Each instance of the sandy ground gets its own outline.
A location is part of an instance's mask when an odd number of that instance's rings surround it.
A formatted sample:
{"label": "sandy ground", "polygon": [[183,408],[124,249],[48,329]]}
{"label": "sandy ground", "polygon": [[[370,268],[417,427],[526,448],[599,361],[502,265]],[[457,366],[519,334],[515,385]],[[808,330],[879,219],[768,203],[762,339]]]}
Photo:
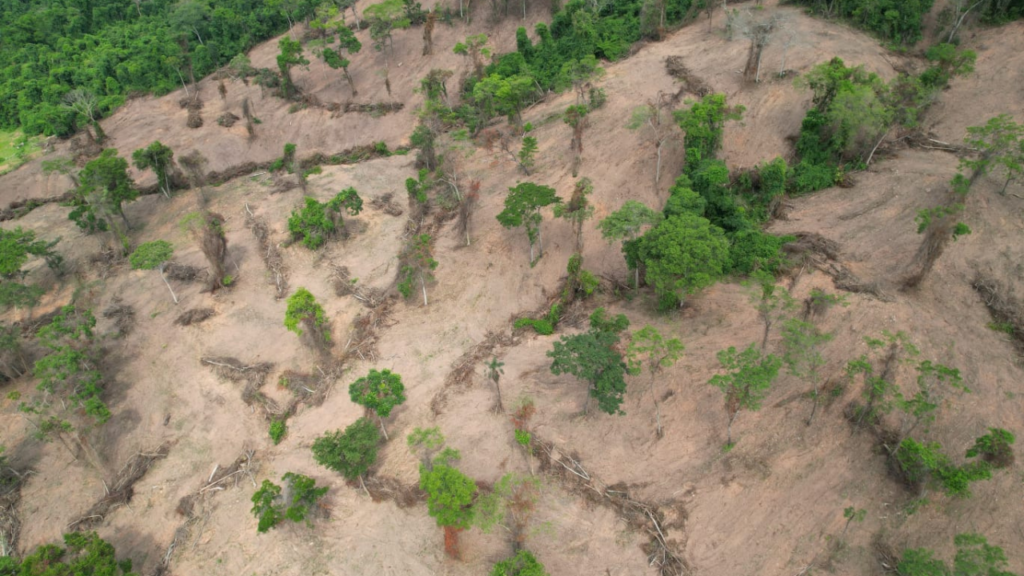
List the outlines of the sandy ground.
{"label": "sandy ground", "polygon": [[[511,422],[491,410],[496,397],[478,365],[468,388],[444,388],[454,362],[494,332],[508,333],[513,316],[541,308],[558,287],[574,242],[569,225],[544,215],[544,257],[531,269],[525,233],[496,225],[506,189],[524,176],[499,151],[463,149],[465,177],[480,182],[481,197],[471,223],[470,247],[448,222],[436,232],[435,256],[439,262],[428,308],[416,299],[395,304],[372,360],[350,360],[322,406],[301,406],[280,446],[269,442],[265,420],[242,401],[240,385],[220,379],[199,358],[218,355],[274,364],[263,391],[281,402],[289,396],[275,384],[285,370],[315,374],[318,359],[281,325],[286,303],[275,299],[254,238],[244,224],[245,206],[268,222],[275,242],[285,241],[287,214],[302,201],[298,190],[273,195],[266,175],[240,177],[208,191],[212,209],[224,215],[236,286],[210,296],[198,284],[174,285],[182,302],[176,307],[156,273],[119,268],[108,272],[86,262],[105,239],[81,234],[66,218],[66,208],[48,204],[5,226],[24,226],[60,242],[74,273],[60,282],[37,264],[29,278],[54,286],[37,316],[73,295],[100,312],[117,296],[136,310],[136,328],[126,340],[108,340],[111,422],[87,435],[97,457],[75,461],[62,446],[25,440],[28,423],[3,399],[0,435],[17,463],[37,470],[23,489],[21,551],[54,539],[104,493],[103,485],[132,455],[170,442],[170,453],[140,480],[130,507],[116,510],[96,528],[147,574],[156,567],[184,518],[175,511],[180,499],[205,485],[215,466],[225,467],[250,449],[259,465],[256,481],[298,471],[329,487],[327,513],[311,528],[291,524],[257,537],[249,499],[255,488],[248,478],[208,497],[170,562],[171,574],[481,574],[510,551],[503,533],[464,532],[461,562],[443,556],[441,534],[422,503],[404,508],[389,500],[377,502],[313,462],[308,447],[320,433],[347,426],[364,412],[347,398],[347,385],[372,367],[402,373],[409,400],[392,415],[376,474],[410,486],[417,482],[417,461],[403,440],[414,427],[438,426],[463,456],[460,468],[484,485],[505,473],[539,470],[513,441]],[[910,515],[910,495],[890,478],[869,434],[851,431],[842,410],[863,391],[851,384],[806,427],[808,385],[792,376],[781,376],[761,411],[739,415],[733,430],[740,443],[723,455],[726,416],[720,392],[705,383],[717,370],[716,351],[757,341],[762,330],[743,286],[724,281],[694,299],[680,315],[655,316],[648,296],[613,302],[610,311],[627,314],[634,329],[649,324],[683,340],[687,353],[647,392],[647,374],[631,380],[622,416],[579,415],[586,389],[570,377],[550,375],[545,353],[557,337],[525,334],[494,352],[506,364],[502,385],[506,404],[527,396],[536,403],[532,433],[577,457],[593,476],[665,511],[672,522],[667,536],[695,574],[793,574],[831,559],[836,574],[879,574],[871,543],[932,547],[948,558],[954,533],[980,530],[1014,557],[1010,568],[1021,571],[1021,464],[977,485],[969,501],[932,495],[932,504]],[[922,288],[906,294],[887,287],[888,301],[856,293],[818,321],[836,337],[826,350],[828,379],[839,379],[846,361],[866,350],[862,337],[902,329],[921,347],[923,357],[959,366],[972,393],[951,398],[926,436],[957,456],[989,425],[1024,431],[1020,362],[1006,336],[985,327],[992,318],[969,283],[982,267],[1013,284],[1022,279],[1020,199],[996,194],[996,181],[983,180],[968,202],[967,219],[975,233],[952,245]],[[810,97],[785,78],[748,86],[739,74],[746,57],[747,41],[722,38],[718,19],[713,32],[701,21],[606,68],[607,105],[590,116],[581,174],[594,180],[595,221],[633,198],[658,207],[681,164],[681,143],[667,147],[660,186],[654,187],[654,150],[624,126],[633,107],[679,86],[665,71],[665,57],[681,56],[694,75],[748,109],[743,122],[727,126],[723,156],[734,169],[787,155]],[[123,155],[157,137],[176,150],[203,150],[215,170],[275,158],[284,142],[297,142],[300,154],[338,151],[380,140],[401,145],[413,127],[416,82],[432,67],[466,68],[448,47],[466,34],[489,28],[483,16],[471,29],[438,27],[433,58],[421,58],[419,30],[396,34],[396,64],[391,71],[394,99],[407,104],[401,112],[378,118],[308,109],[289,114],[286,104],[234,82],[222,103],[211,80],[203,81],[205,127],[186,130],[177,95],[134,101],[104,123]],[[816,232],[840,243],[843,263],[862,278],[891,287],[910,263],[919,242],[912,219],[919,208],[936,204],[956,167],[956,157],[940,151],[905,150],[876,162],[849,187],[791,200],[787,219],[773,223],[773,233]],[[620,516],[546,474],[527,545],[553,574],[656,574],[641,547],[648,539]],[[282,248],[291,288],[306,287],[323,302],[337,343],[349,338],[352,320],[366,309],[354,297],[333,295],[331,265],[346,266],[362,287],[390,286],[409,219],[369,209],[349,220],[354,235],[313,254],[299,245]],[[1024,28],[1015,25],[979,33],[968,41],[979,50],[978,71],[945,91],[925,122],[940,139],[953,142],[996,111],[1024,114],[1015,36]],[[897,58],[860,33],[775,7],[793,32],[785,67],[800,72],[834,54],[891,78]],[[366,202],[390,192],[406,212],[404,180],[415,173],[411,154],[327,169],[311,177],[308,194],[324,200],[346,186],[355,186]],[[176,223],[196,207],[194,192],[180,192],[170,201],[151,195],[127,206],[136,242],[169,239],[180,263],[206,266],[201,254]],[[572,96],[554,96],[526,111],[542,147],[535,182],[551,185],[564,197],[571,192],[569,130],[557,116]],[[59,193],[62,185],[30,164],[0,179],[0,201]],[[584,232],[586,269],[624,279],[622,255],[588,222]],[[213,121],[221,108],[238,109],[244,93],[253,99],[262,122],[258,139],[249,145],[241,128],[223,129]],[[352,59],[361,102],[388,101],[372,70],[379,58],[364,38],[364,51]],[[324,101],[344,101],[348,88],[314,64],[295,81]],[[847,505],[867,509],[866,520],[849,528],[845,550],[829,559],[829,542],[842,532]],[[804,297],[814,288],[835,291],[826,275],[809,271],[795,281],[793,296]],[[217,315],[194,327],[174,326],[178,312],[197,307],[212,307]],[[514,45],[513,27],[505,25],[491,36],[500,51]],[[653,394],[661,396],[665,438],[654,435]],[[252,52],[253,65],[269,67],[275,48],[271,42]],[[765,71],[781,67],[781,46],[765,50]],[[28,393],[34,383],[27,379],[4,387]],[[546,19],[546,8],[534,7],[528,21]],[[914,378],[909,367],[898,374],[903,383]],[[779,351],[778,333],[773,333],[768,349]]]}

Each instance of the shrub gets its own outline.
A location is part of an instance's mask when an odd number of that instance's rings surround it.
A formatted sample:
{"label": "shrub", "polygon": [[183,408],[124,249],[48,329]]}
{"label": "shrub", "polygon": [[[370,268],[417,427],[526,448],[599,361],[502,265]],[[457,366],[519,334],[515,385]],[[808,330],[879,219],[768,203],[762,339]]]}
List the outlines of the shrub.
{"label": "shrub", "polygon": [[349,480],[354,480],[366,473],[376,460],[380,435],[376,426],[365,418],[361,418],[347,427],[344,432],[337,430],[327,433],[313,441],[312,450],[315,462],[342,475]]}
{"label": "shrub", "polygon": [[258,520],[257,533],[265,533],[285,519],[295,522],[305,521],[309,524],[307,517],[312,509],[328,490],[327,486],[317,488],[314,480],[304,475],[288,472],[281,479],[289,485],[288,496],[282,497],[282,488],[269,480],[264,480],[261,486],[252,497],[253,507],[251,511]]}
{"label": "shrub", "polygon": [[989,428],[989,433],[976,439],[974,446],[967,450],[966,458],[980,457],[985,461],[990,463],[996,468],[1004,468],[1013,464],[1015,458],[1012,447],[1015,441],[1015,436],[1007,430],[998,428]]}
{"label": "shrub", "polygon": [[286,420],[275,420],[270,423],[269,430],[269,434],[274,444],[277,446],[284,437],[286,433]]}

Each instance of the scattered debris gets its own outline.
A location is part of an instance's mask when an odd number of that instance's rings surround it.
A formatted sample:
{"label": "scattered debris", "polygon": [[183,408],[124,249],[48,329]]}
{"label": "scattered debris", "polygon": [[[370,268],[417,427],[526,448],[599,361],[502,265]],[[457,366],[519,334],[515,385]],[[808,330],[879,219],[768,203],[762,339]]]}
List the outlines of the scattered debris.
{"label": "scattered debris", "polygon": [[143,477],[156,460],[165,458],[170,450],[170,444],[165,444],[155,451],[148,453],[138,453],[131,457],[125,465],[109,483],[105,483],[107,494],[89,509],[85,514],[68,525],[67,530],[86,530],[94,526],[106,518],[111,511],[121,506],[127,506],[134,495],[134,484]]}
{"label": "scattered debris", "polygon": [[195,309],[191,309],[179,315],[174,321],[175,325],[184,326],[188,326],[200,323],[215,315],[214,309],[210,308],[197,308]]}

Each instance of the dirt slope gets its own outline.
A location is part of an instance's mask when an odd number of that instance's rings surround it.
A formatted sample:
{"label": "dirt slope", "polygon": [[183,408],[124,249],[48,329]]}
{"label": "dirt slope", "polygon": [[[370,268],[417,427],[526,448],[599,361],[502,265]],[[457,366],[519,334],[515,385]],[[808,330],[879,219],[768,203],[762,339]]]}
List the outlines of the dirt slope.
{"label": "dirt slope", "polygon": [[[575,455],[592,477],[664,512],[667,537],[694,574],[797,574],[810,565],[820,572],[847,505],[868,509],[866,521],[849,529],[847,550],[831,559],[837,574],[878,574],[872,541],[949,551],[954,533],[977,529],[1013,556],[1021,541],[1020,464],[977,486],[969,501],[931,495],[932,504],[909,516],[910,495],[889,478],[872,436],[851,431],[842,409],[862,393],[858,384],[843,387],[808,428],[807,384],[786,375],[759,411],[738,416],[736,449],[722,455],[726,417],[720,393],[705,383],[717,368],[715,351],[756,341],[762,331],[743,287],[726,281],[704,292],[680,316],[655,316],[646,296],[609,304],[639,328],[649,323],[684,340],[687,354],[647,393],[647,375],[631,380],[623,416],[579,415],[586,391],[570,377],[551,376],[545,354],[557,336],[510,335],[511,317],[543,307],[558,288],[573,241],[568,224],[544,217],[545,256],[531,269],[526,234],[496,225],[506,189],[524,176],[496,150],[466,148],[463,161],[467,178],[481,182],[469,247],[450,221],[436,229],[437,270],[428,308],[415,299],[395,304],[383,323],[374,355],[350,360],[321,406],[301,405],[282,444],[271,445],[262,415],[242,401],[241,386],[218,377],[203,357],[234,357],[246,364],[273,363],[262,391],[281,404],[291,395],[276,385],[286,370],[317,375],[318,359],[281,325],[285,307],[267,276],[258,245],[244,223],[246,207],[269,223],[274,244],[286,240],[286,215],[302,201],[298,190],[273,195],[266,175],[240,177],[209,191],[212,209],[223,214],[237,285],[212,296],[195,284],[174,284],[183,302],[175,307],[156,273],[89,265],[104,239],[81,234],[66,218],[66,208],[48,204],[7,225],[63,238],[59,247],[75,268],[41,308],[67,301],[73,293],[100,312],[117,296],[136,310],[136,330],[126,339],[109,342],[112,422],[88,436],[97,456],[73,460],[63,446],[23,440],[29,426],[4,399],[0,436],[19,462],[38,470],[23,490],[21,551],[52,540],[104,493],[104,482],[134,454],[170,442],[170,452],[138,483],[130,508],[119,508],[95,528],[148,574],[159,564],[180,525],[188,527],[169,562],[171,574],[482,574],[509,551],[503,533],[464,532],[461,563],[443,557],[441,533],[420,502],[403,508],[401,498],[376,502],[313,462],[308,447],[320,433],[347,426],[363,413],[347,396],[347,385],[370,368],[389,368],[403,375],[409,401],[394,412],[376,475],[409,490],[418,481],[417,462],[402,440],[414,427],[439,426],[463,456],[459,467],[483,484],[508,473],[540,470],[513,441],[511,422],[492,411],[494,391],[483,379],[482,361],[495,355],[505,362],[505,403],[528,395],[539,409],[531,424],[535,437]],[[845,362],[864,351],[863,336],[906,330],[927,357],[958,366],[972,392],[949,400],[927,437],[957,455],[990,425],[1024,431],[1020,364],[1007,337],[986,327],[991,317],[970,284],[980,269],[1010,284],[1021,281],[1020,199],[996,194],[997,182],[984,180],[969,200],[967,218],[975,233],[950,246],[931,277],[914,293],[895,289],[918,245],[912,215],[939,201],[957,159],[940,151],[906,150],[856,175],[856,185],[792,200],[788,216],[771,227],[775,233],[815,232],[839,243],[841,261],[863,280],[880,284],[883,298],[854,293],[819,321],[837,335],[826,351],[828,378],[839,383]],[[748,109],[744,122],[727,127],[723,156],[733,169],[789,153],[786,137],[797,133],[809,98],[787,79],[746,86],[738,73],[746,59],[746,40],[728,41],[701,21],[606,68],[607,105],[591,114],[581,174],[594,180],[595,221],[633,198],[658,207],[681,164],[681,145],[668,149],[658,190],[653,185],[654,153],[624,126],[633,106],[679,87],[665,70],[665,57],[681,56],[693,75]],[[211,170],[274,158],[288,140],[307,151],[335,152],[376,141],[401,145],[413,127],[414,85],[431,67],[465,68],[448,47],[473,29],[439,27],[434,58],[420,58],[419,29],[397,35],[392,87],[404,110],[380,118],[307,109],[289,115],[286,104],[248,88],[262,122],[256,143],[212,121],[221,104],[214,82],[203,80],[205,127],[188,131],[176,95],[135,101],[103,124],[123,155],[157,137],[177,151],[197,147],[211,159]],[[412,154],[330,168],[310,178],[309,194],[322,200],[354,185],[367,203],[390,192],[404,212],[396,217],[370,208],[351,220],[353,236],[314,254],[298,245],[282,248],[291,289],[304,285],[324,303],[338,351],[352,334],[351,321],[367,310],[355,297],[334,295],[331,265],[348,267],[358,286],[383,289],[392,283],[409,223],[403,181],[415,173]],[[650,538],[583,487],[558,480],[546,473],[528,546],[553,574],[656,574],[642,548]],[[954,141],[997,110],[1023,116],[1024,96],[1012,71],[1015,26],[977,33],[978,71],[943,94],[927,121],[941,140]],[[256,536],[251,508],[252,480],[277,479],[288,470],[308,474],[329,487],[329,518]],[[794,33],[785,68],[800,72],[835,54],[890,78],[896,60],[867,36],[780,8]],[[194,193],[180,192],[170,201],[150,195],[127,207],[137,242],[163,238],[176,244],[176,261],[204,267],[202,256],[176,223],[196,207]],[[554,95],[527,111],[541,145],[536,181],[570,194],[568,129],[557,116],[572,97]],[[205,498],[189,525],[176,510],[181,499],[207,485],[215,467],[224,468],[251,449],[258,467]],[[584,233],[586,269],[620,279],[627,274],[618,246],[606,244],[589,222]],[[362,102],[387,100],[371,70],[377,56],[364,38],[364,51],[352,60]],[[295,80],[323,101],[343,101],[348,91],[341,78],[324,78],[315,63]],[[0,179],[0,200],[42,194],[37,169],[30,165]],[[486,342],[491,331],[506,341],[476,361],[467,387],[445,386],[454,363]],[[792,280],[794,296],[805,297],[813,287],[835,291],[828,276],[810,270]],[[214,317],[190,328],[173,325],[181,310],[214,308]],[[654,435],[653,394],[661,396],[665,438]],[[505,24],[492,37],[501,51],[513,46],[513,27]],[[253,65],[271,66],[274,42],[252,53]],[[765,51],[764,69],[778,70],[782,54],[778,45]],[[246,88],[231,82],[225,106],[236,110]],[[41,266],[29,278],[57,284]],[[27,393],[34,383],[25,379],[8,387]],[[529,15],[531,23],[547,16],[538,8]],[[979,91],[993,101],[974,107]],[[560,334],[584,326],[569,321]],[[1010,568],[1024,569],[1019,553]]]}

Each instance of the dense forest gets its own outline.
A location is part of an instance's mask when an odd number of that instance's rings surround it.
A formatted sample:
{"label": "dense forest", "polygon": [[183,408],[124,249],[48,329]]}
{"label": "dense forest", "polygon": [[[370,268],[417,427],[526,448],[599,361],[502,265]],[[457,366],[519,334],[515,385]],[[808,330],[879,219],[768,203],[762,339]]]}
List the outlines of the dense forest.
{"label": "dense forest", "polygon": [[257,43],[284,31],[294,19],[301,19],[311,12],[313,3],[301,1],[226,0],[213,3],[206,0],[171,1],[167,0],[88,0],[28,1],[3,0],[0,4],[0,114],[0,129],[22,128],[26,133],[67,136],[76,130],[76,113],[64,105],[67,93],[79,88],[95,95],[98,114],[107,115],[133,93],[167,93],[183,83],[204,76]]}

